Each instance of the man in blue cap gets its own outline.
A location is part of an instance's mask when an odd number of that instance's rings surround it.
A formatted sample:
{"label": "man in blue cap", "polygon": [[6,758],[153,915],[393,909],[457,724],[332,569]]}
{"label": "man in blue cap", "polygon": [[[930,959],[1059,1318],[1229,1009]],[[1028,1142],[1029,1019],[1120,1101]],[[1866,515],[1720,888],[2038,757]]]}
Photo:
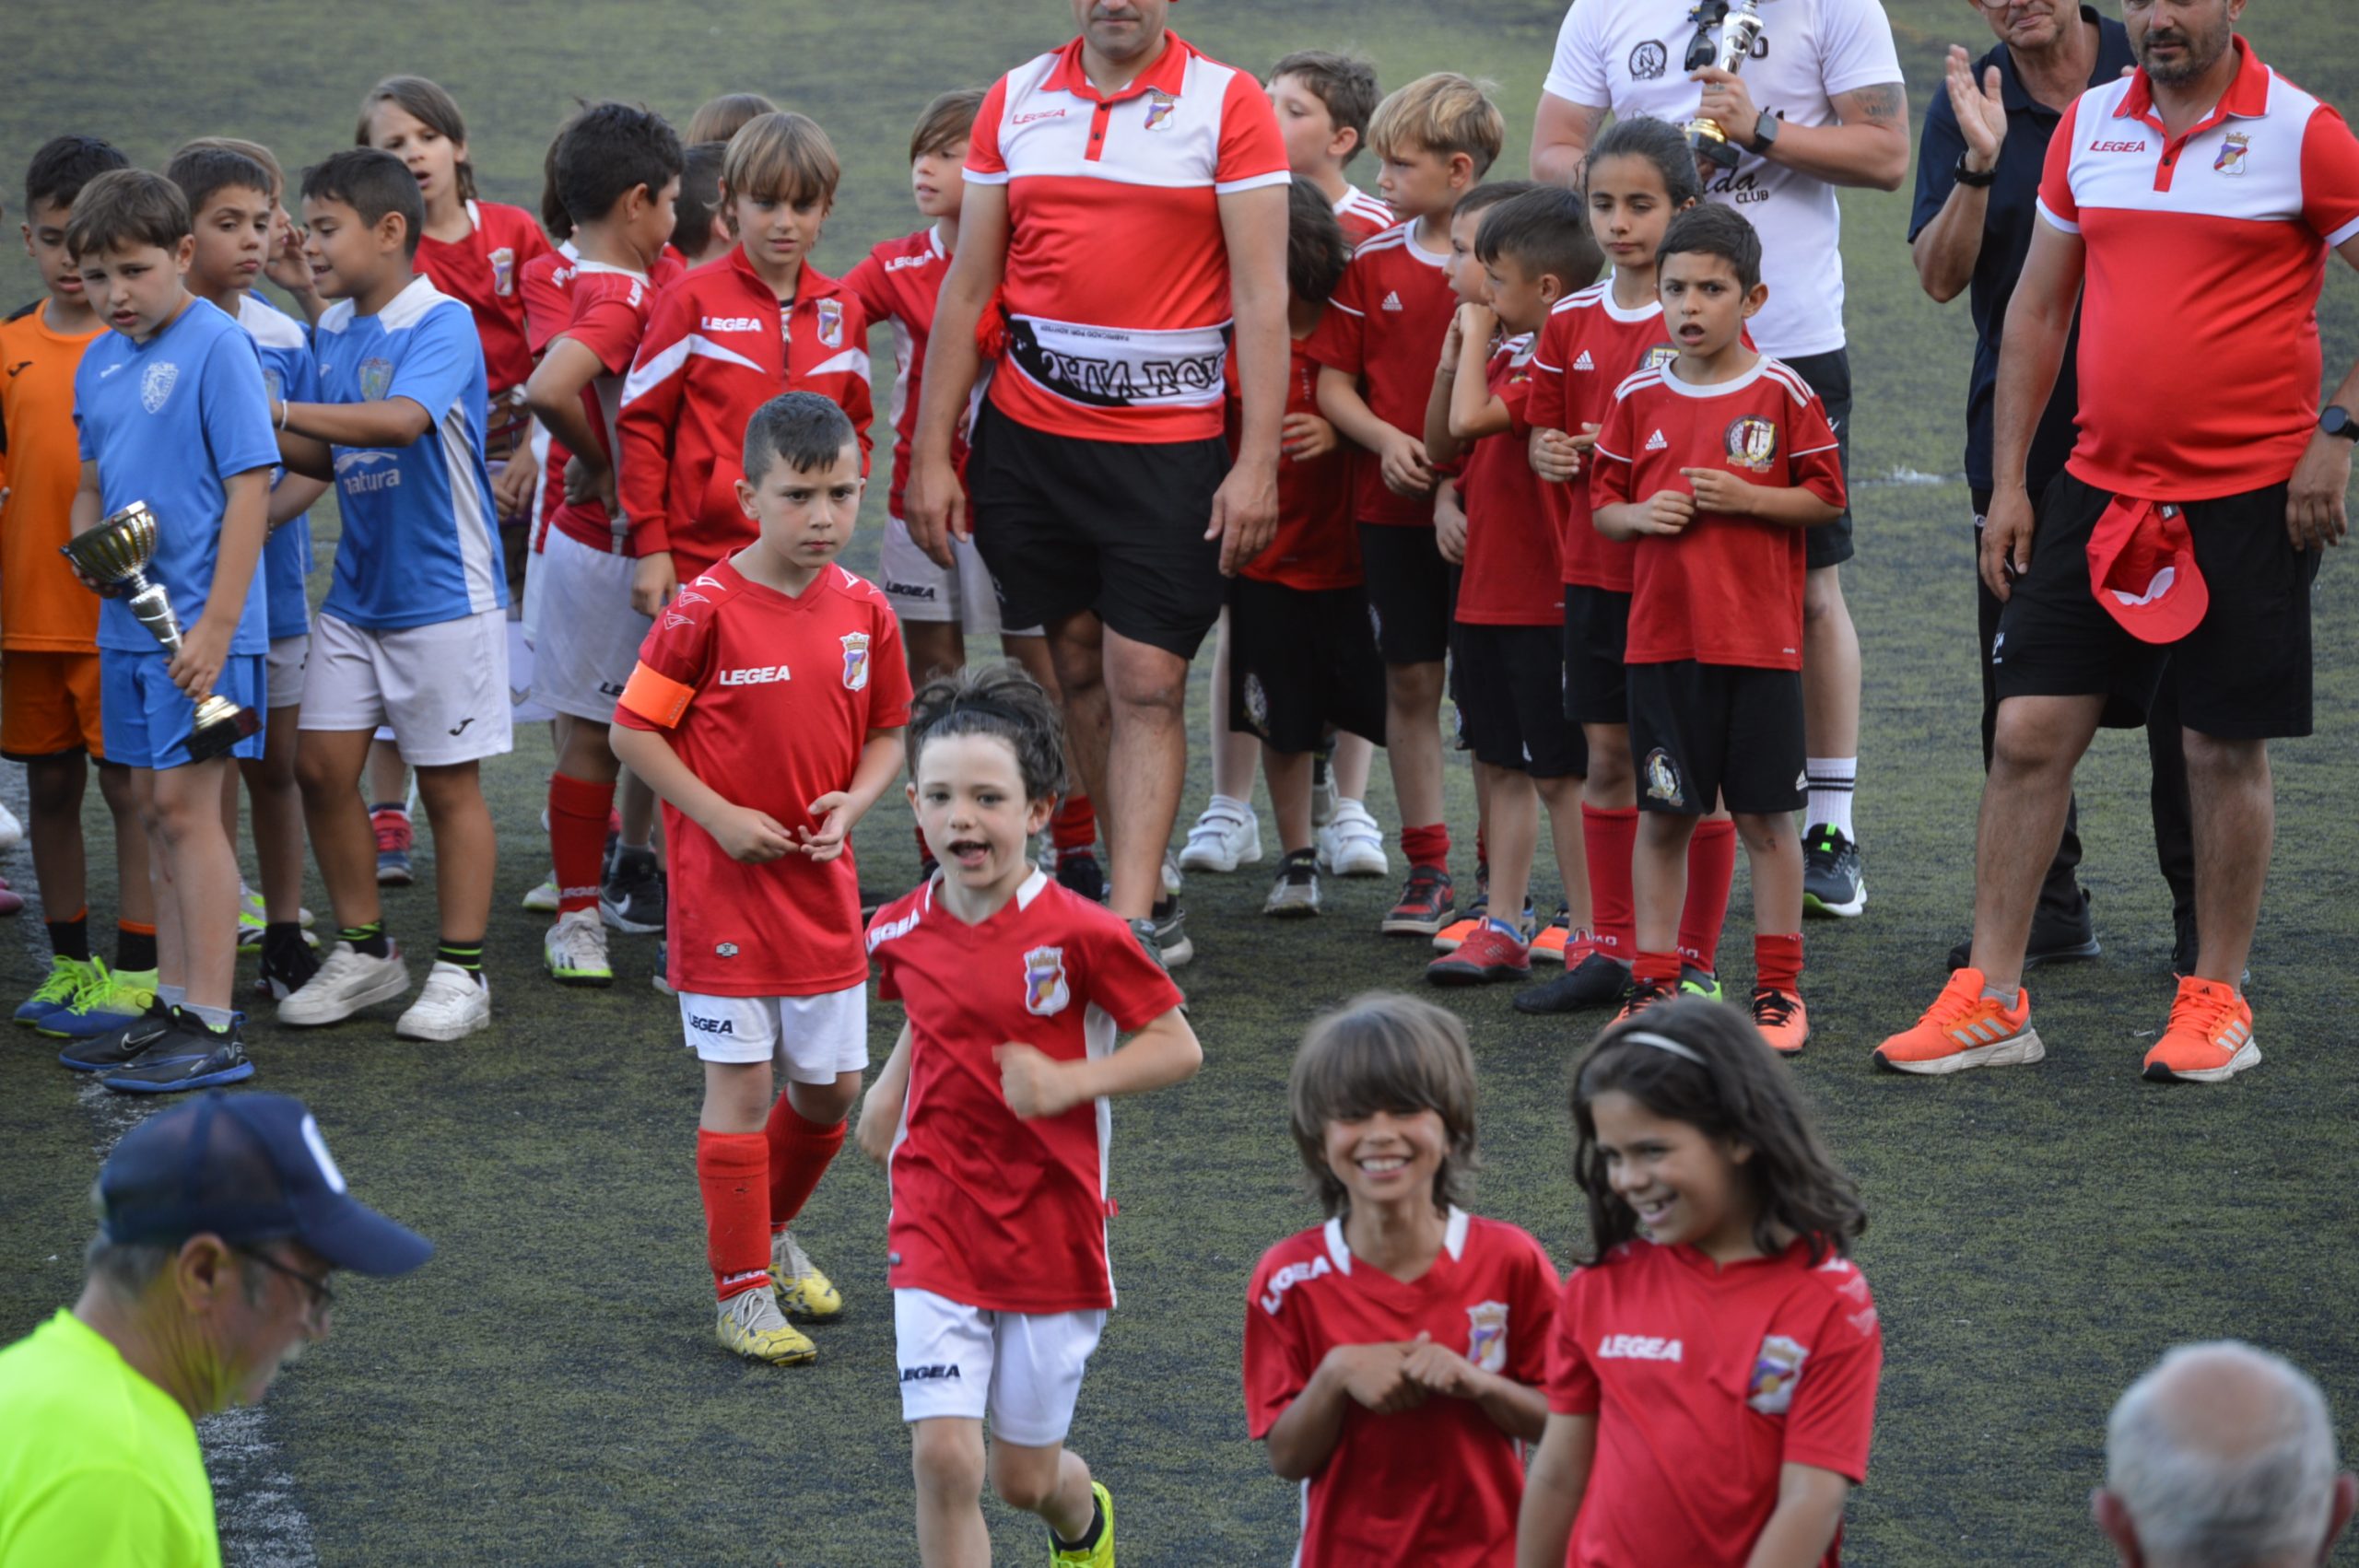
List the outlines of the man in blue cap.
{"label": "man in blue cap", "polygon": [[289,1096],[214,1093],[147,1119],[123,1137],[103,1166],[93,1193],[101,1225],[87,1254],[87,1284],[77,1303],[0,1353],[0,1568],[75,1563],[79,1568],[215,1568],[221,1562],[213,1503],[194,1423],[199,1416],[259,1400],[280,1367],[329,1332],[333,1270],[391,1277],[412,1270],[432,1255],[432,1244],[353,1199],[310,1112]]}

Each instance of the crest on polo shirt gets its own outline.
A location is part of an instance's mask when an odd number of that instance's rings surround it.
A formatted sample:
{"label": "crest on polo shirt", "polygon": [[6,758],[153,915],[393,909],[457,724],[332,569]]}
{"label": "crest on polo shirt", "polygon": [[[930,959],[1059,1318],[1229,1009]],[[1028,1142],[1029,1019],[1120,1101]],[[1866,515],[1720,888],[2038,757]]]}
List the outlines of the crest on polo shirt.
{"label": "crest on polo shirt", "polygon": [[823,298],[816,301],[816,330],[818,338],[822,345],[830,347],[841,347],[843,334],[841,301],[831,298]]}
{"label": "crest on polo shirt", "polygon": [[1749,1376],[1746,1401],[1750,1408],[1766,1415],[1780,1415],[1788,1412],[1809,1352],[1791,1337],[1770,1334],[1763,1341]]}
{"label": "crest on polo shirt", "polygon": [[1677,809],[1684,809],[1685,803],[1676,765],[1661,747],[1649,751],[1645,760],[1643,770],[1648,796]]}
{"label": "crest on polo shirt", "polygon": [[2215,171],[2231,176],[2241,176],[2245,173],[2250,143],[2249,135],[2242,132],[2228,132],[2224,138],[2223,146],[2213,164]]}
{"label": "crest on polo shirt", "polygon": [[1648,349],[1641,363],[1641,369],[1648,370],[1660,369],[1672,364],[1677,358],[1678,351],[1674,345],[1667,343],[1657,345]]}
{"label": "crest on polo shirt", "polygon": [[488,259],[492,273],[496,295],[503,297],[513,294],[515,269],[515,253],[512,248],[499,246],[489,252]]}
{"label": "crest on polo shirt", "polygon": [[1243,694],[1248,718],[1256,731],[1266,737],[1268,732],[1269,701],[1266,690],[1258,674],[1248,673],[1243,683]]}
{"label": "crest on polo shirt", "polygon": [[870,669],[869,661],[871,636],[864,632],[851,632],[839,638],[843,652],[842,684],[846,690],[858,691],[864,689],[868,684]]}
{"label": "crest on polo shirt", "polygon": [[1660,41],[1648,40],[1635,47],[1628,57],[1627,67],[1630,76],[1635,80],[1644,81],[1662,78],[1668,67],[1668,50]]}
{"label": "crest on polo shirt", "polygon": [[1508,1346],[1508,1305],[1500,1301],[1485,1301],[1467,1307],[1470,1328],[1466,1359],[1481,1370],[1496,1375],[1505,1372]]}
{"label": "crest on polo shirt", "polygon": [[1159,132],[1168,128],[1177,110],[1177,98],[1162,89],[1150,89],[1148,95],[1148,107],[1143,129],[1148,132]]}
{"label": "crest on polo shirt", "polygon": [[1766,472],[1778,450],[1778,433],[1775,425],[1766,419],[1753,415],[1744,415],[1731,421],[1725,434],[1725,448],[1729,462],[1756,473]]}
{"label": "crest on polo shirt", "polygon": [[378,357],[370,357],[363,360],[358,369],[358,381],[363,399],[367,401],[381,401],[387,394],[393,379],[393,368],[390,360]]}
{"label": "crest on polo shirt", "polygon": [[1027,1012],[1036,1016],[1050,1017],[1061,1012],[1069,1005],[1071,995],[1065,970],[1063,951],[1061,945],[1032,949],[1023,955],[1025,969],[1025,1005]]}
{"label": "crest on polo shirt", "polygon": [[152,415],[158,413],[164,408],[177,381],[179,372],[176,363],[160,361],[146,367],[141,379],[141,403],[146,411]]}

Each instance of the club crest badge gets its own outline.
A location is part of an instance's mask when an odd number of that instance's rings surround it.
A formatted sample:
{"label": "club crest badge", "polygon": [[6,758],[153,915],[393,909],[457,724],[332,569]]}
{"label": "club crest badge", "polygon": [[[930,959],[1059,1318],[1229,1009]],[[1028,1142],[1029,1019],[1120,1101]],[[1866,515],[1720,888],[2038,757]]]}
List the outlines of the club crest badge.
{"label": "club crest badge", "polygon": [[1508,1305],[1501,1301],[1485,1301],[1467,1307],[1470,1328],[1466,1359],[1481,1370],[1496,1375],[1505,1372],[1508,1354]]}
{"label": "club crest badge", "polygon": [[513,295],[515,281],[515,253],[512,248],[499,247],[492,250],[487,257],[492,272],[496,294],[504,298]]}
{"label": "club crest badge", "polygon": [[1643,770],[1648,797],[1660,801],[1675,809],[1684,809],[1685,803],[1676,766],[1661,747],[1650,751],[1646,757]]}
{"label": "club crest badge", "polygon": [[1148,105],[1144,129],[1148,132],[1158,132],[1168,129],[1176,112],[1177,99],[1175,96],[1159,89],[1149,89]]}
{"label": "club crest badge", "polygon": [[382,401],[389,391],[393,372],[392,362],[382,357],[371,357],[363,360],[358,370],[358,381],[363,399],[370,402]]}
{"label": "club crest badge", "polygon": [[141,403],[146,411],[152,415],[161,412],[167,404],[178,379],[178,367],[175,363],[160,361],[147,366],[143,374],[141,383]]}
{"label": "club crest badge", "polygon": [[1764,1340],[1749,1378],[1746,1402],[1751,1409],[1766,1415],[1780,1415],[1788,1412],[1809,1352],[1793,1339],[1773,1334]]}
{"label": "club crest badge", "polygon": [[1647,81],[1659,79],[1664,76],[1668,68],[1668,49],[1659,41],[1649,40],[1641,42],[1632,50],[1627,61],[1627,69],[1633,80]]}
{"label": "club crest badge", "polygon": [[1027,1012],[1039,1017],[1054,1016],[1068,1006],[1071,999],[1062,947],[1052,946],[1030,950],[1024,954],[1025,977],[1025,1006]]}
{"label": "club crest badge", "polygon": [[1778,451],[1778,429],[1769,420],[1746,415],[1732,421],[1726,431],[1725,445],[1728,462],[1755,473],[1766,472]]}
{"label": "club crest badge", "polygon": [[1248,673],[1243,683],[1243,696],[1248,717],[1255,731],[1266,738],[1268,734],[1269,703],[1267,692],[1258,674]]}
{"label": "club crest badge", "polygon": [[2223,146],[2214,162],[2214,170],[2227,176],[2240,176],[2245,173],[2250,143],[2249,135],[2242,132],[2229,132],[2224,138]]}
{"label": "club crest badge", "polygon": [[869,660],[871,635],[863,632],[847,633],[839,639],[843,649],[842,684],[846,690],[859,691],[867,687],[870,672]]}
{"label": "club crest badge", "polygon": [[1647,350],[1640,368],[1645,370],[1660,369],[1668,366],[1676,359],[1678,351],[1674,345],[1666,343],[1654,345]]}
{"label": "club crest badge", "polygon": [[842,305],[839,300],[829,298],[816,300],[816,331],[820,343],[828,347],[840,347],[843,340]]}

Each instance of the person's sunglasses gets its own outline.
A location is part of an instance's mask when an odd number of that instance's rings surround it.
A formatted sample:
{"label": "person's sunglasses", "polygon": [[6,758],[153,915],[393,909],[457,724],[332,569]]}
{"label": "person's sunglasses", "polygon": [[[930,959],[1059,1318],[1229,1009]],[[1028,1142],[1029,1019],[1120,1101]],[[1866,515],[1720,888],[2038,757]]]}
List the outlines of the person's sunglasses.
{"label": "person's sunglasses", "polygon": [[1729,10],[1729,0],[1698,0],[1689,13],[1696,29],[1686,53],[1684,70],[1690,74],[1716,64],[1720,40],[1720,32]]}
{"label": "person's sunglasses", "polygon": [[294,1268],[258,1250],[246,1247],[235,1247],[236,1251],[270,1270],[296,1281],[306,1289],[306,1316],[315,1324],[325,1322],[334,1308],[334,1299],[324,1274],[316,1277]]}

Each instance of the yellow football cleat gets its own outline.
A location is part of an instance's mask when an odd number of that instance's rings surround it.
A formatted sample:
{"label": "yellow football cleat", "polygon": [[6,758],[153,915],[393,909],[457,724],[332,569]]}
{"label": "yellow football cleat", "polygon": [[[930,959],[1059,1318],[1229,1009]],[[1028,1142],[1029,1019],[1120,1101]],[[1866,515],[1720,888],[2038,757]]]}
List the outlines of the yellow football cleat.
{"label": "yellow football cleat", "polygon": [[816,1345],[786,1321],[770,1289],[757,1288],[741,1293],[720,1304],[716,1336],[723,1346],[740,1356],[780,1365],[806,1363],[816,1359]]}
{"label": "yellow football cleat", "polygon": [[807,1320],[831,1319],[842,1311],[842,1300],[827,1277],[818,1270],[788,1231],[780,1231],[773,1239],[770,1275],[776,1285],[779,1303],[789,1316]]}
{"label": "yellow football cleat", "polygon": [[1102,1483],[1093,1481],[1092,1490],[1101,1525],[1097,1541],[1088,1549],[1061,1549],[1052,1531],[1050,1568],[1115,1568],[1114,1513],[1109,1492]]}

